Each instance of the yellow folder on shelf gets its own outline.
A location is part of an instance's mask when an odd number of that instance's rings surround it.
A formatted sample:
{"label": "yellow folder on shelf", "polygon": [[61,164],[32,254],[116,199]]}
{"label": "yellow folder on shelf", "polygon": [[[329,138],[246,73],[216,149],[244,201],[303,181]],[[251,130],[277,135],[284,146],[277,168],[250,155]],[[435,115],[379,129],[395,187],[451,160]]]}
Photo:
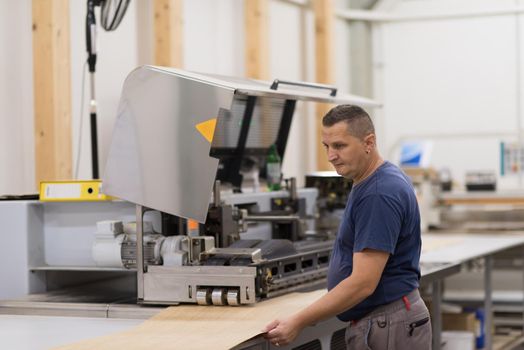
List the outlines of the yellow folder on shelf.
{"label": "yellow folder on shelf", "polygon": [[48,202],[53,201],[57,202],[62,201],[98,201],[113,200],[114,198],[103,193],[102,188],[102,180],[80,180],[78,181],[44,181],[40,183],[40,201],[44,201]]}

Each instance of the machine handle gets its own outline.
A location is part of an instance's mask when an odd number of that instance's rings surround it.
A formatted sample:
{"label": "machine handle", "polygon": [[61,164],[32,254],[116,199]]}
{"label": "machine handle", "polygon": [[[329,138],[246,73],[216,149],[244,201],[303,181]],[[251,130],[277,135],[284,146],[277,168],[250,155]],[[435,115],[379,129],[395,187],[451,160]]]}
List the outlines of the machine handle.
{"label": "machine handle", "polygon": [[275,90],[277,90],[279,84],[282,84],[298,86],[313,88],[330,90],[330,96],[331,96],[335,97],[337,93],[337,88],[329,85],[314,83],[309,83],[299,82],[287,81],[276,79],[275,79],[272,84],[271,83],[270,89]]}

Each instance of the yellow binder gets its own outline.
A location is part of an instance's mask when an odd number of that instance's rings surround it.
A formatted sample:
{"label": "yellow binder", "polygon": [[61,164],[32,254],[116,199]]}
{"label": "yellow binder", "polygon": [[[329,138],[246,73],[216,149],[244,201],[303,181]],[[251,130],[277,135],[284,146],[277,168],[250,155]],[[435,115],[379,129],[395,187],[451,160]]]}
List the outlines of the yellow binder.
{"label": "yellow binder", "polygon": [[40,182],[40,201],[50,202],[53,201],[57,202],[60,201],[102,201],[115,199],[112,197],[102,193],[102,182],[99,180],[88,180],[84,181],[58,181]]}

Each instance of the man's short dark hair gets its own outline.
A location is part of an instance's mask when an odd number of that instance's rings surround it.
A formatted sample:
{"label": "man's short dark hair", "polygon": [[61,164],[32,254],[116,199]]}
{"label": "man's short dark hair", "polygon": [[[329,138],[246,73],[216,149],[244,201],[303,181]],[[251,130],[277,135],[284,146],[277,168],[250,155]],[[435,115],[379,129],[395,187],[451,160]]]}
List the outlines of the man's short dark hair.
{"label": "man's short dark hair", "polygon": [[349,133],[353,136],[362,139],[370,134],[375,133],[374,125],[368,113],[360,107],[352,105],[340,105],[331,109],[322,119],[322,125],[326,127],[330,127],[342,121],[347,123]]}

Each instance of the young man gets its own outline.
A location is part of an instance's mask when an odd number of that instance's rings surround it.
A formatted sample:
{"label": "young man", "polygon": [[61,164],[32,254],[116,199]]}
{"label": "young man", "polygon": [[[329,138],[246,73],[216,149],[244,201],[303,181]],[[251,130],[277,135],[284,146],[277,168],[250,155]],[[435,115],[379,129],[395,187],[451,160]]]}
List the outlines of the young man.
{"label": "young man", "polygon": [[328,275],[328,293],[306,308],[286,319],[276,320],[265,327],[266,337],[277,346],[290,344],[303,328],[336,315],[340,320],[349,322],[346,334],[347,349],[431,349],[431,327],[428,311],[418,292],[420,275],[419,262],[421,249],[420,216],[415,194],[411,182],[398,167],[382,159],[377,150],[374,126],[368,114],[360,106],[342,105],[331,109],[323,119],[322,142],[326,149],[328,157],[339,175],[354,181],[332,253]]}

